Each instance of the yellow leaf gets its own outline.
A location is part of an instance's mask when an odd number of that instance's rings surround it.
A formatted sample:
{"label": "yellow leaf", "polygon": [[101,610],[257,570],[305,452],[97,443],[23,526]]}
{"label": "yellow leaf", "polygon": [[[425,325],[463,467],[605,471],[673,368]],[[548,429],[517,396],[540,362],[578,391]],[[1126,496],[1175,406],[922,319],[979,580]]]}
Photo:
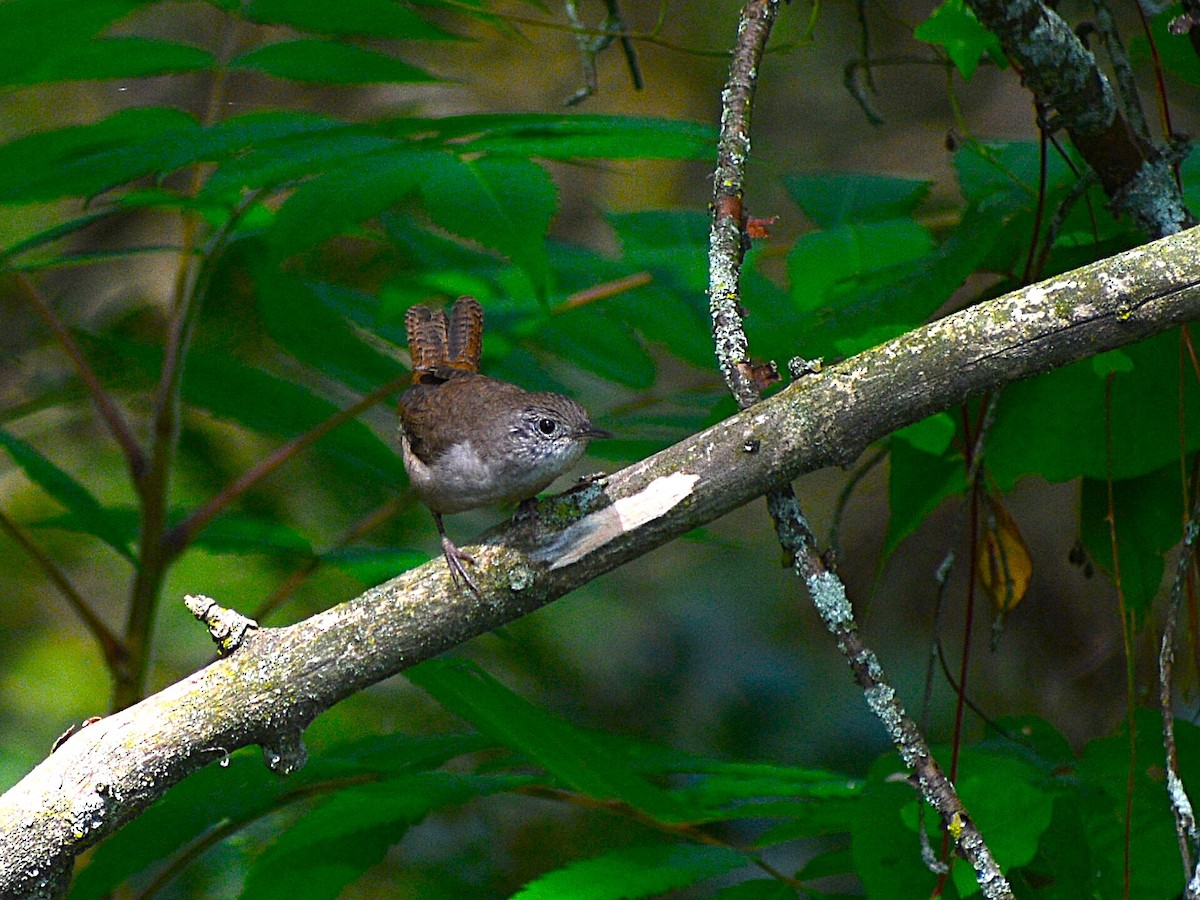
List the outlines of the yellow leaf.
{"label": "yellow leaf", "polygon": [[997,498],[987,494],[987,515],[983,524],[983,538],[979,546],[977,573],[980,585],[990,597],[997,612],[1002,615],[1012,610],[1020,603],[1027,591],[1032,574],[1032,560],[1027,546],[1014,520]]}

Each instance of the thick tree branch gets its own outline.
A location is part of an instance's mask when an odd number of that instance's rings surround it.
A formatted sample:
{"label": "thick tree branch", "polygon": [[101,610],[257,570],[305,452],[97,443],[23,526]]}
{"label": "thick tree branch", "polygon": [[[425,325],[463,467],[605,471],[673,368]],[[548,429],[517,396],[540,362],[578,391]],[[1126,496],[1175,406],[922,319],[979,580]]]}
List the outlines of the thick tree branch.
{"label": "thick tree branch", "polygon": [[1054,108],[1077,149],[1098,176],[1116,211],[1128,213],[1143,232],[1155,238],[1174,233],[1195,223],[1185,204],[1172,171],[1172,159],[1142,137],[1118,108],[1114,93],[1092,54],[1061,17],[1038,0],[967,0],[969,7],[987,28],[996,34],[1007,56],[1019,70],[1024,82],[1044,104]]}
{"label": "thick tree branch", "polygon": [[990,388],[1146,337],[1200,316],[1200,232],[1191,231],[1131,251],[948,317],[795,383],[786,390],[646,460],[539,505],[536,515],[495,529],[467,551],[476,556],[481,596],[455,591],[440,559],[293,626],[248,631],[240,649],[158,694],[81,730],[0,799],[0,897],[55,896],[75,856],[132,818],[187,774],[246,744],[260,744],[276,767],[286,769],[302,758],[299,734],[322,710],[358,690],[541,607],[594,578],[756,498],[804,472],[851,461],[870,443],[903,426]]}

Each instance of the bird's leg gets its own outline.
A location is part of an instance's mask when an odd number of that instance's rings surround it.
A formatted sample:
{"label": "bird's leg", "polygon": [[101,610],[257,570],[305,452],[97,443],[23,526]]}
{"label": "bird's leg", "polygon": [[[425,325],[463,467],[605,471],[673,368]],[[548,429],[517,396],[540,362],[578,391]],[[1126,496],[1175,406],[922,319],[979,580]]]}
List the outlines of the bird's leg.
{"label": "bird's leg", "polygon": [[450,576],[456,587],[460,587],[464,584],[477,596],[481,596],[480,591],[463,566],[463,562],[472,563],[476,562],[473,557],[459,550],[446,534],[441,515],[436,512],[432,512],[433,517],[441,538],[443,553],[448,566]]}
{"label": "bird's leg", "polygon": [[511,520],[515,523],[527,521],[534,517],[538,501],[536,496],[520,500]]}

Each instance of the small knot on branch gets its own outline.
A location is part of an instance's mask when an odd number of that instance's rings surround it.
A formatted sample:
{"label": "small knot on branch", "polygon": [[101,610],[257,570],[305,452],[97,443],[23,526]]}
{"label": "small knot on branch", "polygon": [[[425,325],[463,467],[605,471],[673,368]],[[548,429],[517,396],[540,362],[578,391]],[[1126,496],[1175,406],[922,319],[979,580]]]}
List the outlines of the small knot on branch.
{"label": "small knot on branch", "polygon": [[185,604],[194,617],[208,626],[208,630],[222,657],[229,656],[240,647],[248,630],[260,627],[256,621],[233,610],[219,606],[213,599],[203,595],[187,595],[184,600]]}

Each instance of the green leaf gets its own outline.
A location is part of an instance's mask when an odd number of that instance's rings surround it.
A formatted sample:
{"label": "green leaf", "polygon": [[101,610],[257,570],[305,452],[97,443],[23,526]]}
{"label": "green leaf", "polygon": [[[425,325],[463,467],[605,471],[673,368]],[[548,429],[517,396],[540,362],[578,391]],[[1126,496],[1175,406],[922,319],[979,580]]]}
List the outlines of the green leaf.
{"label": "green leaf", "polygon": [[0,7],[0,84],[20,84],[35,83],[41,79],[30,76],[42,66],[51,69],[76,52],[90,39],[118,20],[145,4],[144,0],[90,0],[82,3],[75,0],[6,0]]}
{"label": "green leaf", "polygon": [[351,84],[431,82],[436,80],[434,76],[393,56],[347,44],[330,41],[307,39],[268,44],[236,57],[228,63],[230,68],[259,71],[272,76],[307,83]]}
{"label": "green leaf", "polygon": [[944,48],[966,81],[970,79],[984,55],[988,55],[999,68],[1007,68],[1007,59],[1001,47],[998,37],[984,27],[962,0],[945,0],[928,18],[915,28],[913,34],[916,39]]}
{"label": "green leaf", "polygon": [[812,221],[823,229],[856,222],[881,221],[911,216],[927,195],[933,182],[866,173],[815,172],[785,176],[784,182],[792,198]]}
{"label": "green leaf", "polygon": [[902,218],[863,224],[846,224],[822,231],[806,233],[797,240],[788,258],[788,272],[794,300],[799,310],[808,312],[835,305],[840,297],[849,298],[864,278],[898,264],[922,258],[933,248],[929,233],[910,219]]}
{"label": "green leaf", "polygon": [[[1149,38],[1140,31],[1130,39],[1129,48],[1131,58],[1143,65],[1158,65],[1189,84],[1200,85],[1200,60],[1187,34],[1172,34],[1169,29],[1170,23],[1183,12],[1181,5],[1175,2],[1154,16],[1150,23]],[[1150,40],[1154,41],[1155,53],[1151,53]]]}
{"label": "green leaf", "polygon": [[[963,494],[966,490],[965,465],[961,456],[947,444],[942,452],[935,455],[926,452],[911,441],[906,428],[893,435],[889,443],[889,516],[882,557],[885,561],[904,538],[913,533],[931,512],[948,497]],[[928,443],[928,436],[918,429],[917,436],[923,443]],[[933,430],[942,431],[941,426],[932,426]],[[930,430],[930,426],[923,426],[923,430]]]}
{"label": "green leaf", "polygon": [[92,196],[110,187],[158,170],[161,163],[159,155],[149,150],[193,141],[201,129],[187,113],[169,108],[146,107],[124,110],[96,123],[41,132],[20,138],[0,147],[0,202],[6,203],[56,199],[68,196]]}
{"label": "green leaf", "polygon": [[253,0],[242,8],[241,15],[253,22],[288,25],[298,30],[337,35],[360,35],[398,40],[408,39],[413,40],[443,39],[451,36],[395,0],[341,0],[333,5],[326,0]]}
{"label": "green leaf", "polygon": [[[1127,608],[1143,623],[1164,575],[1166,553],[1181,540],[1184,500],[1178,464],[1173,464],[1143,476],[1114,482],[1112,516],[1115,523],[1122,587]],[[1109,574],[1114,571],[1107,484],[1103,480],[1086,478],[1081,482],[1080,521],[1080,537],[1091,558]]]}
{"label": "green leaf", "polygon": [[282,273],[272,266],[260,266],[257,277],[257,305],[267,330],[271,337],[296,358],[319,369],[322,373],[365,393],[399,376],[403,370],[398,361],[379,352],[336,311],[338,296],[353,292],[335,285],[316,283]]}
{"label": "green leaf", "polygon": [[[960,756],[960,773],[956,784],[963,802],[987,843],[996,861],[1004,872],[1030,863],[1037,853],[1042,836],[1050,826],[1055,796],[1040,770],[1007,752],[991,752],[968,748]],[[974,871],[969,865],[958,863],[953,868],[952,875],[960,894],[965,897],[978,893],[980,889]]]}
{"label": "green leaf", "polygon": [[[1162,745],[1162,720],[1157,710],[1139,709],[1136,715],[1136,742],[1131,809],[1132,817],[1127,836],[1125,826],[1130,743],[1126,724],[1117,735],[1090,742],[1084,749],[1076,773],[1080,783],[1083,826],[1075,838],[1084,838],[1089,849],[1096,885],[1093,896],[1104,898],[1136,897],[1140,900],[1166,900],[1179,897],[1184,886],[1178,844],[1161,769]],[[1181,760],[1189,760],[1195,775],[1195,756],[1184,751],[1195,750],[1195,728],[1189,723],[1177,723]],[[1124,884],[1124,859],[1127,840],[1130,854],[1130,881],[1127,893]],[[1198,787],[1194,779],[1184,783],[1193,796]]]}
{"label": "green leaf", "polygon": [[69,81],[85,81],[133,78],[207,70],[214,65],[214,57],[203,49],[179,43],[132,36],[85,41],[78,44],[58,47],[56,52],[41,59],[36,66],[14,72],[5,72],[5,67],[0,63],[0,84],[27,85]]}
{"label": "green leaf", "polygon": [[468,149],[555,160],[596,159],[709,159],[715,151],[716,131],[711,125],[675,120],[616,116],[566,115],[505,115],[448,118],[434,121],[450,137],[456,136],[450,130],[468,133],[474,128],[479,133],[464,143]]}
{"label": "green leaf", "polygon": [[[193,545],[217,553],[242,554],[254,552],[283,557],[311,556],[313,551],[307,539],[294,529],[269,519],[239,512],[226,512],[217,518],[193,540]],[[114,538],[129,542],[134,541],[139,533],[140,511],[133,506],[108,507],[105,511]],[[87,523],[73,512],[42,520],[37,523],[40,527],[52,527],[80,533],[91,533]],[[181,521],[189,511],[176,507],[169,512],[168,521],[174,523]]]}
{"label": "green leaf", "polygon": [[346,572],[367,586],[374,586],[398,574],[425,563],[431,558],[429,553],[419,551],[388,548],[348,547],[321,554],[322,560]]}
{"label": "green leaf", "polygon": [[656,372],[654,363],[642,345],[620,318],[606,315],[599,309],[584,307],[548,317],[531,339],[537,348],[617,382],[639,389],[649,388],[654,382]]}
{"label": "green leaf", "polygon": [[[853,824],[851,843],[855,870],[869,898],[928,898],[939,879],[922,863],[921,850],[917,835],[903,819],[902,812],[915,801],[913,788],[900,774],[908,774],[895,753],[888,753],[871,765],[860,812]],[[936,830],[936,816],[926,815],[926,827]]]}
{"label": "green leaf", "polygon": [[938,413],[896,431],[893,437],[909,444],[915,450],[935,456],[941,456],[947,452],[957,432],[957,426],[953,417],[948,413]]}
{"label": "green leaf", "polygon": [[368,135],[347,127],[329,127],[310,133],[301,133],[274,140],[260,140],[233,158],[223,161],[205,183],[200,196],[211,198],[236,196],[244,189],[271,188],[334,168],[346,166],[349,160],[365,157],[377,152],[396,149],[396,142],[390,138]]}
{"label": "green leaf", "polygon": [[383,859],[388,849],[431,812],[461,804],[477,797],[515,787],[529,779],[512,776],[468,776],[439,772],[426,772],[341,790],[293,824],[275,840],[249,870],[243,895],[261,900],[290,900],[297,897],[316,899],[338,897],[341,890]]}
{"label": "green leaf", "polygon": [[[1056,483],[1083,476],[1104,481],[1110,470],[1107,447],[1112,439],[1111,473],[1118,481],[1148,474],[1176,462],[1180,449],[1180,414],[1183,418],[1183,435],[1187,452],[1200,447],[1200,391],[1191,378],[1183,378],[1184,404],[1181,412],[1179,392],[1178,334],[1169,332],[1122,349],[1122,355],[1133,364],[1132,371],[1114,374],[1110,409],[1106,409],[1106,375],[1098,374],[1090,359],[1006,387],[998,406],[987,449],[988,469],[1003,491],[1011,488],[1018,477],[1034,473]],[[1106,434],[1106,422],[1111,425],[1111,436]]]}
{"label": "green leaf", "polygon": [[103,541],[136,566],[137,562],[121,529],[114,521],[111,511],[104,508],[84,486],[29,444],[4,431],[0,431],[0,443],[30,480],[39,486],[76,517],[85,532]]}
{"label": "green leaf", "polygon": [[540,294],[544,291],[549,270],[545,242],[551,219],[557,208],[557,187],[542,167],[527,160],[496,157],[463,158],[451,153],[430,154],[419,187],[426,209],[437,224],[456,234],[503,253],[525,272]]}
{"label": "green leaf", "polygon": [[[261,364],[251,365],[228,354],[194,347],[189,354],[181,387],[184,398],[189,404],[208,411],[218,418],[236,422],[252,430],[292,439],[308,431],[339,411],[339,407],[314,394],[307,387],[269,373]],[[314,450],[332,455],[347,464],[364,469],[374,477],[396,484],[403,482],[403,469],[399,454],[360,421],[352,420],[344,423],[315,443]],[[134,366],[148,377],[156,377],[161,368],[161,351],[157,348],[125,341],[111,341],[103,344],[130,366]]]}
{"label": "green leaf", "polygon": [[747,857],[732,848],[676,844],[630,847],[612,851],[596,858],[573,863],[536,879],[513,896],[513,900],[561,900],[568,897],[572,900],[623,900],[650,896],[677,889],[735,870],[749,864]]}
{"label": "green leaf", "polygon": [[[713,895],[714,900],[796,900],[797,896],[796,890],[779,880],[765,878],[746,881],[722,889]],[[815,898],[815,893],[808,895]]]}
{"label": "green leaf", "polygon": [[278,259],[308,248],[377,214],[398,202],[417,188],[433,155],[402,146],[356,158],[352,164],[334,168],[299,186],[283,204],[268,235]]}
{"label": "green leaf", "polygon": [[476,666],[459,660],[437,659],[420,664],[406,673],[409,679],[432,695],[439,703],[497,740],[525,754],[566,785],[596,799],[620,801],[660,821],[687,821],[696,811],[637,775],[621,755],[605,752],[584,732],[538,708],[509,690]]}

